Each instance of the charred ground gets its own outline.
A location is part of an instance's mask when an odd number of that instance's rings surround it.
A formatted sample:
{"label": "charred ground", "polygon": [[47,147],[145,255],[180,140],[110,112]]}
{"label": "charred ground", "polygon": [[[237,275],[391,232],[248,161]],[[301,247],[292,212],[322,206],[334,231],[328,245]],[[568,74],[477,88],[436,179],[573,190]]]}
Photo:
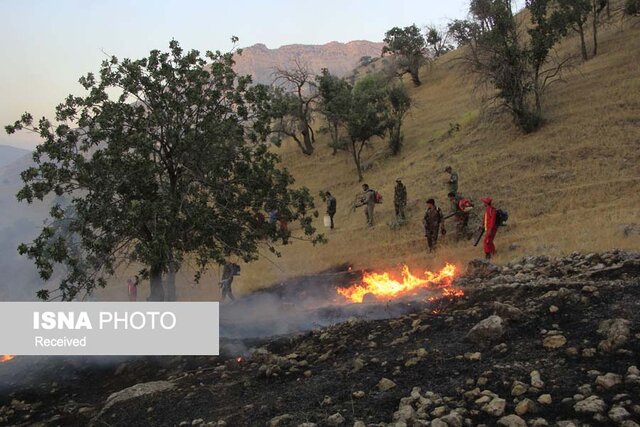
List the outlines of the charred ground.
{"label": "charred ground", "polygon": [[[577,255],[561,258],[531,257],[500,267],[478,261],[470,264],[467,274],[456,282],[466,290],[466,297],[422,306],[418,311],[395,318],[376,320],[350,319],[334,326],[267,340],[245,340],[222,344],[229,352],[218,358],[142,358],[100,367],[92,363],[57,359],[37,386],[16,384],[2,389],[0,420],[8,425],[82,425],[87,424],[116,426],[177,425],[297,426],[303,423],[334,425],[403,425],[457,426],[468,425],[614,425],[635,426],[640,420],[640,374],[635,367],[640,363],[640,310],[640,254],[615,251],[601,254]],[[138,383],[136,393],[122,392],[105,405],[108,395]],[[240,345],[251,348],[251,355],[237,362]],[[19,358],[0,367],[5,371],[22,362]],[[540,383],[532,371],[539,371]]]}

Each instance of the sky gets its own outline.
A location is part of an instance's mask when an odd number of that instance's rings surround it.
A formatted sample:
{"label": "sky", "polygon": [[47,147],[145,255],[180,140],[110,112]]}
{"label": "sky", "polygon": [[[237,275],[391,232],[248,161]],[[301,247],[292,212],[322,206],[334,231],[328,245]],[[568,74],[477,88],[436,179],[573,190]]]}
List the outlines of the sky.
{"label": "sky", "polygon": [[91,71],[97,71],[102,60],[111,55],[121,58],[142,58],[152,49],[167,50],[170,39],[175,39],[186,49],[229,51],[231,35],[239,36],[239,47],[262,43],[273,49],[288,44],[322,44],[332,41],[347,42],[353,40],[381,41],[385,32],[395,26],[443,24],[452,19],[465,17],[469,0],[323,0],[319,1],[293,0],[250,1],[246,0],[80,0],[0,0],[0,15],[4,18],[0,31],[0,143],[31,149],[39,142],[36,137],[25,132],[9,136],[4,133],[4,126],[17,120],[23,112],[28,111],[37,119],[43,116],[53,119],[54,108],[69,94],[82,95],[84,91],[77,82],[79,77]]}

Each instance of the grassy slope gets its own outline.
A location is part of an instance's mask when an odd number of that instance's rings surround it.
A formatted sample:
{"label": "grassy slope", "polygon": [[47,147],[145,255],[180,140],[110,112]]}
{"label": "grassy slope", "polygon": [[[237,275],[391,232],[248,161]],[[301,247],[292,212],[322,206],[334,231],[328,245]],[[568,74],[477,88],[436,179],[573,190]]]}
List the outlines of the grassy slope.
{"label": "grassy slope", "polygon": [[[363,212],[350,213],[349,206],[359,188],[351,157],[345,152],[333,157],[323,137],[318,141],[316,153],[310,157],[302,156],[292,143],[281,149],[283,161],[297,179],[298,184],[308,186],[315,196],[322,190],[329,190],[338,198],[337,229],[328,233],[329,243],[316,248],[299,241],[282,248],[283,258],[262,260],[244,268],[239,286],[243,291],[259,287],[288,276],[313,273],[334,264],[350,261],[357,267],[383,267],[404,261],[415,268],[438,267],[446,260],[461,263],[481,254],[481,248],[449,243],[434,256],[426,254],[421,224],[424,200],[432,195],[447,210],[444,167],[450,163],[460,174],[460,192],[476,197],[490,195],[511,214],[510,227],[500,230],[497,240],[499,262],[524,254],[603,250],[614,247],[639,249],[639,236],[623,237],[618,224],[637,222],[640,218],[640,28],[637,20],[626,22],[622,32],[617,21],[601,31],[599,55],[567,73],[564,82],[552,87],[544,102],[546,125],[533,135],[522,135],[505,116],[483,111],[471,78],[457,59],[461,52],[453,52],[421,72],[422,86],[415,88],[406,82],[417,105],[404,126],[405,146],[399,157],[376,160],[364,180],[383,193],[387,201],[376,209],[377,224],[370,232],[364,228]],[[393,215],[392,196],[395,176],[402,176],[409,192],[410,222],[396,232],[387,226]],[[577,39],[571,36],[560,47],[560,54],[580,52]],[[379,141],[364,156],[380,158],[385,142]],[[450,123],[460,123],[461,131],[449,138],[443,137]]]}
{"label": "grassy slope", "polygon": [[[601,31],[599,55],[567,73],[564,82],[552,87],[544,103],[547,124],[532,136],[520,133],[505,115],[482,111],[480,99],[482,94],[474,90],[473,79],[457,59],[461,52],[452,52],[421,72],[422,86],[415,89],[408,80],[407,85],[416,105],[404,126],[405,146],[398,158],[385,157],[386,141],[376,141],[373,148],[364,152],[365,159],[375,159],[364,180],[384,194],[386,202],[376,208],[376,226],[370,230],[365,229],[363,211],[351,213],[350,206],[360,188],[350,154],[331,155],[326,136],[320,136],[313,156],[302,156],[292,140],[279,149],[284,164],[297,179],[297,184],[309,187],[323,214],[324,206],[317,196],[320,190],[329,190],[338,198],[337,229],[327,233],[320,216],[315,225],[329,238],[329,244],[316,246],[294,239],[291,245],[278,247],[284,256],[278,259],[265,249],[261,260],[246,266],[234,285],[235,293],[247,292],[293,276],[312,274],[336,264],[351,262],[356,268],[389,267],[404,262],[417,271],[424,268],[439,268],[447,261],[463,266],[471,258],[482,255],[481,248],[473,248],[470,243],[443,242],[437,254],[427,255],[421,222],[425,199],[432,197],[447,210],[444,167],[449,164],[460,173],[460,191],[475,198],[489,195],[510,213],[509,227],[501,229],[497,237],[498,263],[526,254],[605,250],[615,248],[640,249],[640,236],[623,237],[618,225],[640,221],[640,20],[626,21],[623,33],[617,20]],[[214,269],[196,286],[188,271],[181,271],[177,278],[179,298],[183,300],[218,299],[218,271]],[[409,192],[409,224],[398,230],[392,230],[387,224],[393,217],[393,185],[396,176],[402,176]],[[112,279],[114,286],[100,292],[98,297],[113,300],[126,300],[126,276],[136,269],[130,268]],[[572,36],[561,45],[560,54],[579,54],[578,39]],[[444,137],[451,123],[460,123],[461,131],[449,138]],[[141,300],[149,293],[146,282],[138,292]]]}

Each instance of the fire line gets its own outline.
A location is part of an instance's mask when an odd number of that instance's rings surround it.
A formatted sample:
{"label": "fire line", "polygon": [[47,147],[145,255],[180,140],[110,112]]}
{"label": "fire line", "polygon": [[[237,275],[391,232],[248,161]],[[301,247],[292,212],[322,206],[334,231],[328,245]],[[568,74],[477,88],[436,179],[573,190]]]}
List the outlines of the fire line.
{"label": "fire line", "polygon": [[11,355],[0,355],[0,363],[7,362],[15,358],[15,356]]}
{"label": "fire line", "polygon": [[464,295],[463,291],[452,286],[452,281],[456,274],[456,267],[451,264],[447,264],[438,272],[425,271],[421,277],[414,276],[410,271],[408,266],[404,265],[401,274],[401,280],[394,279],[388,272],[380,273],[365,273],[362,279],[362,283],[356,284],[347,288],[338,288],[336,292],[353,302],[362,302],[366,295],[370,294],[379,299],[390,298],[396,298],[411,294],[421,290],[436,290],[441,292],[442,296],[447,297],[458,297]]}

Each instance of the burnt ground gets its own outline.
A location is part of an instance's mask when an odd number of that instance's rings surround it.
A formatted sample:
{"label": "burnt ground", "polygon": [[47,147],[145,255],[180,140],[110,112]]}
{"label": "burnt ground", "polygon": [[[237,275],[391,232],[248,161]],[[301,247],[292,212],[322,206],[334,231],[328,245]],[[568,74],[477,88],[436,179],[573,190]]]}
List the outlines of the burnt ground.
{"label": "burnt ground", "polygon": [[[424,303],[395,318],[372,320],[352,318],[336,325],[272,339],[245,339],[221,343],[228,353],[219,357],[194,357],[106,359],[100,364],[88,359],[42,359],[47,371],[33,378],[19,367],[36,361],[25,357],[0,365],[0,378],[7,380],[0,390],[0,425],[78,425],[139,426],[160,425],[295,426],[305,423],[352,426],[356,420],[375,425],[521,425],[508,423],[502,416],[516,413],[516,405],[526,398],[532,403],[519,417],[531,425],[620,425],[631,427],[640,423],[640,379],[632,366],[640,366],[640,254],[612,252],[603,254],[575,255],[560,259],[533,256],[500,268],[476,262],[457,283],[467,294],[456,300],[439,300],[436,306]],[[120,401],[98,415],[109,394],[135,384],[166,380],[174,388]],[[495,313],[502,319],[500,330],[487,331],[479,338],[469,332],[474,326]],[[504,410],[493,411],[477,401],[481,397],[506,399]],[[533,387],[529,373],[537,369],[544,384]],[[602,322],[618,318],[619,329],[607,331]],[[603,402],[585,410],[578,404],[586,398]],[[378,384],[383,377],[391,381],[392,387],[385,391]],[[410,405],[416,411],[408,416],[398,408]],[[523,382],[523,393],[514,391],[514,380]],[[551,394],[551,403],[536,401],[543,394]],[[239,364],[236,358],[240,352],[247,352]],[[10,369],[21,377],[6,375]]]}

